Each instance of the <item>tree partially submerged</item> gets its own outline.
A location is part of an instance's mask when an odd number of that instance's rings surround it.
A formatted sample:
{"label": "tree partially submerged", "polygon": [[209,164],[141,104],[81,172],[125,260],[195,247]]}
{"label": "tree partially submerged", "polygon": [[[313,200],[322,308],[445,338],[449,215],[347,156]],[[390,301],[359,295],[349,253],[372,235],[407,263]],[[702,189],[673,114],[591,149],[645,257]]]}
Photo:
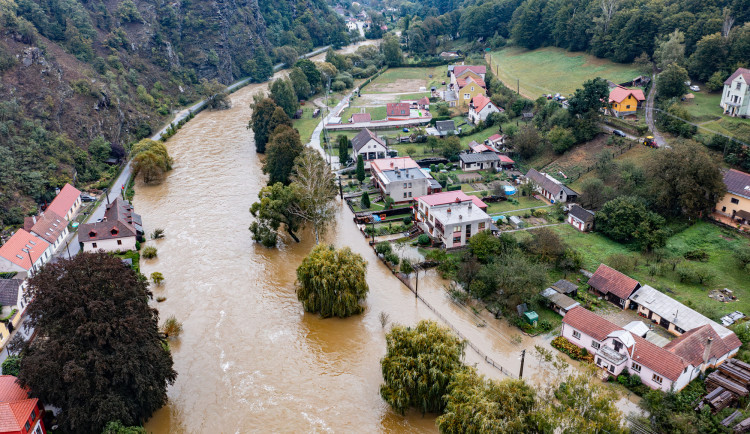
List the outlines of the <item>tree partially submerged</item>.
{"label": "tree partially submerged", "polygon": [[337,250],[329,245],[316,245],[297,269],[297,295],[306,312],[316,312],[325,318],[335,316],[341,318],[360,313],[365,309],[360,303],[364,301],[370,289],[365,279],[367,263],[359,254],[354,253],[347,247]]}
{"label": "tree partially submerged", "polygon": [[385,383],[381,385],[380,392],[384,400],[397,412],[403,415],[407,409],[413,407],[423,412],[439,413],[445,408],[444,397],[452,376],[462,368],[462,359],[466,343],[457,337],[448,329],[440,326],[433,321],[422,320],[414,328],[397,325],[386,335],[387,351],[386,355],[381,361],[382,372]]}
{"label": "tree partially submerged", "polygon": [[285,186],[281,183],[277,183],[271,186],[265,187],[259,192],[259,201],[252,204],[250,212],[256,219],[249,228],[253,235],[253,240],[267,247],[272,247],[276,246],[278,239],[277,231],[282,227],[294,241],[299,242],[296,232],[303,226],[304,221],[295,211],[295,205],[297,198],[293,188],[289,186]]}
{"label": "tree partially submerged", "polygon": [[59,423],[66,431],[80,433],[100,433],[108,422],[119,420],[126,425],[140,425],[167,402],[166,387],[176,379],[171,356],[159,333],[157,310],[148,306],[151,296],[146,279],[122,264],[120,259],[105,253],[80,253],[71,260],[62,260],[45,266],[29,282],[29,296],[35,301],[28,306],[29,322],[39,336],[24,354],[19,377],[20,384],[30,387],[33,395],[47,404],[60,408]]}
{"label": "tree partially submerged", "polygon": [[335,217],[335,197],[337,192],[334,175],[319,153],[307,147],[295,162],[294,174],[292,178],[292,187],[297,199],[295,203],[295,213],[312,226],[317,244],[324,233]]}
{"label": "tree partially submerged", "polygon": [[200,95],[205,99],[207,107],[212,110],[222,110],[231,108],[231,100],[228,95],[226,86],[222,84],[216,79],[210,81],[204,78],[201,81],[199,88]]}
{"label": "tree partially submerged", "polygon": [[148,139],[143,139],[131,147],[132,168],[134,176],[141,175],[145,183],[154,183],[160,181],[163,177],[165,173],[172,169],[173,160],[169,155],[165,145],[163,143]]}

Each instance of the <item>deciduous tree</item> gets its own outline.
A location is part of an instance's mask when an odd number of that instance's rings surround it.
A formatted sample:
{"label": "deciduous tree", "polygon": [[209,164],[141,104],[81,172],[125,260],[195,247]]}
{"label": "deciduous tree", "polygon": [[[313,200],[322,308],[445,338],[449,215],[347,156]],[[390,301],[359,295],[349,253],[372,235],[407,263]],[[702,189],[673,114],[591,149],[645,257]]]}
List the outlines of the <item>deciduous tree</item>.
{"label": "deciduous tree", "polygon": [[231,100],[226,92],[226,88],[223,84],[219,83],[217,79],[210,80],[210,81],[204,78],[201,81],[199,92],[206,102],[207,108],[215,110],[221,110],[231,108]]}
{"label": "deciduous tree", "polygon": [[277,127],[271,136],[266,152],[266,158],[263,165],[263,172],[269,175],[269,186],[279,182],[285,184],[289,183],[294,165],[294,161],[302,152],[304,148],[300,140],[299,132],[295,129],[285,125]]}
{"label": "deciduous tree", "polygon": [[172,160],[168,153],[166,147],[163,143],[154,141],[149,139],[144,139],[134,145],[131,150],[132,166],[134,176],[141,175],[145,183],[153,183],[161,180],[164,174],[172,168]]}
{"label": "deciduous tree", "polygon": [[294,175],[292,176],[293,188],[297,197],[295,212],[305,221],[311,225],[315,234],[317,245],[321,235],[325,233],[335,216],[335,198],[337,191],[335,184],[335,177],[326,163],[317,151],[307,148],[295,161]]}
{"label": "deciduous tree", "polygon": [[254,139],[257,153],[265,153],[267,144],[271,135],[278,126],[283,125],[292,126],[291,120],[281,108],[270,98],[262,98],[251,106],[253,110],[251,119],[248,125],[248,129],[252,129],[254,133]]}
{"label": "deciduous tree", "polygon": [[306,77],[308,82],[313,90],[319,89],[319,87],[321,84],[321,75],[320,71],[316,68],[315,63],[308,59],[300,59],[295,65],[302,70]]}
{"label": "deciduous tree", "polygon": [[688,86],[684,83],[689,80],[689,78],[686,70],[680,66],[675,64],[670,64],[657,76],[656,85],[657,94],[660,99],[679,98],[688,92]]}
{"label": "deciduous tree", "polygon": [[335,316],[341,318],[361,313],[364,309],[360,303],[365,300],[369,289],[366,279],[367,262],[358,254],[354,253],[347,247],[337,250],[329,245],[316,245],[297,269],[297,296],[302,303],[305,311],[318,313],[325,318]]}
{"label": "deciduous tree", "polygon": [[290,118],[294,116],[299,106],[299,104],[291,81],[287,79],[276,79],[270,87],[270,96],[279,107],[281,107]]}
{"label": "deciduous tree", "polygon": [[393,35],[389,35],[384,38],[382,45],[381,45],[386,64],[391,67],[399,66],[403,61],[403,56],[399,41],[397,37]]}
{"label": "deciduous tree", "polygon": [[594,79],[585,81],[581,89],[577,89],[573,96],[569,101],[569,113],[574,116],[579,115],[583,115],[591,112],[596,113],[603,107],[609,96],[609,88],[606,80],[602,78],[598,77]]}
{"label": "deciduous tree", "polygon": [[636,241],[644,251],[665,246],[667,234],[663,227],[665,223],[664,218],[653,212],[648,210],[641,199],[630,196],[620,196],[604,204],[601,210],[596,213],[596,226],[598,231],[612,239],[619,242],[627,242]]}
{"label": "deciduous tree", "polygon": [[293,67],[289,74],[289,76],[291,81],[298,100],[302,100],[306,98],[311,95],[311,87],[304,72],[298,67]]}
{"label": "deciduous tree", "polygon": [[68,432],[99,434],[108,422],[118,420],[128,425],[139,425],[167,402],[166,387],[176,379],[171,356],[158,331],[158,311],[147,304],[152,295],[145,279],[123,264],[120,259],[105,253],[80,253],[71,260],[64,259],[44,267],[29,282],[29,295],[35,301],[28,306],[29,322],[39,336],[25,354],[22,362],[19,380],[22,385],[30,387],[34,396],[46,403],[62,409],[58,421]]}
{"label": "deciduous tree", "polygon": [[294,241],[299,242],[296,232],[303,226],[304,222],[300,216],[295,212],[295,207],[298,200],[293,188],[289,186],[285,186],[281,183],[277,183],[270,186],[264,187],[259,194],[259,200],[251,205],[250,212],[256,219],[249,228],[253,235],[253,239],[267,247],[274,247],[277,243],[277,232],[282,225],[284,229]]}
{"label": "deciduous tree", "polygon": [[461,369],[465,343],[457,337],[448,329],[440,326],[433,321],[422,320],[414,328],[397,325],[386,335],[387,351],[385,356],[381,361],[381,365],[384,382],[380,389],[381,396],[397,413],[404,414],[411,406],[422,412],[440,413],[445,407],[444,397],[452,376]]}

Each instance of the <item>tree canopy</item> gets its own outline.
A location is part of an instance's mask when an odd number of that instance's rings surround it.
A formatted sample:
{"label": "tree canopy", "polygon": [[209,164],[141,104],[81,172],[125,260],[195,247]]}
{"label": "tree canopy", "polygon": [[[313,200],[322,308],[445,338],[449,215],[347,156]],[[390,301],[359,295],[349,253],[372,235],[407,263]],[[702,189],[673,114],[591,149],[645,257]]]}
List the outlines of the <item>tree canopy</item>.
{"label": "tree canopy", "polygon": [[263,165],[263,172],[269,175],[269,186],[279,182],[285,184],[289,184],[295,160],[302,152],[305,149],[300,140],[299,131],[289,126],[281,125],[276,128],[272,134],[266,150],[266,158]]}
{"label": "tree canopy", "polygon": [[677,98],[681,97],[687,93],[689,87],[684,83],[689,80],[689,78],[686,70],[682,67],[674,63],[667,66],[657,77],[656,83],[658,96],[662,99]]}
{"label": "tree canopy", "polygon": [[286,114],[271,98],[263,98],[252,106],[253,112],[249,123],[248,128],[253,130],[256,149],[257,153],[265,153],[267,144],[270,139],[270,137],[278,126],[285,125],[291,127],[292,125],[291,119]]}
{"label": "tree canopy", "polygon": [[82,433],[100,433],[110,421],[121,421],[126,425],[140,425],[167,402],[166,387],[176,379],[170,353],[158,330],[158,311],[147,304],[151,296],[146,279],[136,273],[118,258],[105,253],[82,253],[69,260],[62,259],[47,265],[29,281],[29,295],[34,301],[28,305],[29,321],[39,336],[24,354],[19,377],[20,384],[30,387],[35,397],[62,410],[58,420],[67,431]]}
{"label": "tree canopy", "polygon": [[597,230],[606,236],[618,242],[628,242],[635,241],[644,251],[665,246],[668,234],[664,228],[665,222],[663,217],[647,209],[642,199],[630,196],[620,196],[604,204],[601,210],[595,216]]}
{"label": "tree canopy", "polygon": [[338,250],[329,245],[317,245],[303,261],[297,269],[297,296],[302,303],[305,311],[318,313],[325,318],[334,316],[341,318],[361,313],[364,309],[360,303],[364,301],[369,291],[369,287],[366,281],[367,262],[360,255],[353,252],[347,247]]}
{"label": "tree canopy", "polygon": [[291,81],[287,79],[276,79],[270,87],[270,98],[273,99],[276,104],[284,110],[288,117],[293,117],[299,107],[297,96],[296,96],[294,87]]}
{"label": "tree canopy", "polygon": [[404,414],[407,409],[413,407],[424,413],[428,412],[439,413],[445,408],[445,396],[452,376],[462,369],[462,360],[465,344],[448,329],[440,326],[433,321],[422,320],[414,328],[397,325],[386,335],[387,351],[385,356],[381,361],[381,365],[384,382],[380,389],[381,396],[397,413]]}
{"label": "tree canopy", "polygon": [[599,77],[594,79],[585,81],[581,89],[577,89],[573,96],[569,101],[569,108],[568,110],[571,115],[583,115],[591,112],[596,113],[603,107],[609,96],[609,89],[607,80]]}
{"label": "tree canopy", "polygon": [[132,166],[134,176],[141,175],[145,183],[152,183],[160,181],[166,172],[172,169],[172,163],[173,161],[169,155],[166,147],[163,143],[148,139],[144,139],[134,145],[131,150]]}
{"label": "tree canopy", "polygon": [[217,79],[210,80],[210,81],[204,78],[201,82],[200,89],[200,94],[206,101],[207,106],[211,109],[217,110],[218,109],[227,109],[231,107],[231,100],[226,92],[226,88],[223,84],[219,83]]}
{"label": "tree canopy", "polygon": [[297,214],[305,221],[311,225],[315,234],[316,243],[319,243],[320,236],[324,233],[335,217],[335,198],[337,190],[335,184],[335,177],[326,163],[316,150],[308,148],[296,158],[292,186],[297,198],[294,209]]}

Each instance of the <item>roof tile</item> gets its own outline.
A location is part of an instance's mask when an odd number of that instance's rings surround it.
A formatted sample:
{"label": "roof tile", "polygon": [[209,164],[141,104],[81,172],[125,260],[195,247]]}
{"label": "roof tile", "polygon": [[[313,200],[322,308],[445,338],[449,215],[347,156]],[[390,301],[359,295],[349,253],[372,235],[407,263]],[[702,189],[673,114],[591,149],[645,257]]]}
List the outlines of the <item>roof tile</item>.
{"label": "roof tile", "polygon": [[628,299],[633,292],[640,286],[639,282],[602,263],[589,280],[588,284],[604,294],[611,293],[617,296],[621,299]]}

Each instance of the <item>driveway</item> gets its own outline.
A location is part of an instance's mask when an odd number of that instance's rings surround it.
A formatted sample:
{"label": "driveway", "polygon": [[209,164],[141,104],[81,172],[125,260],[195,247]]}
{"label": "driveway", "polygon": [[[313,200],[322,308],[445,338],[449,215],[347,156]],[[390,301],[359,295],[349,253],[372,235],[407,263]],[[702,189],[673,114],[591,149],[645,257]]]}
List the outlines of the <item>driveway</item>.
{"label": "driveway", "polygon": [[654,111],[656,91],[656,74],[652,73],[652,84],[646,102],[645,112],[646,122],[650,131],[651,131],[656,143],[659,148],[665,147],[669,149],[666,141],[656,128],[654,118]]}

